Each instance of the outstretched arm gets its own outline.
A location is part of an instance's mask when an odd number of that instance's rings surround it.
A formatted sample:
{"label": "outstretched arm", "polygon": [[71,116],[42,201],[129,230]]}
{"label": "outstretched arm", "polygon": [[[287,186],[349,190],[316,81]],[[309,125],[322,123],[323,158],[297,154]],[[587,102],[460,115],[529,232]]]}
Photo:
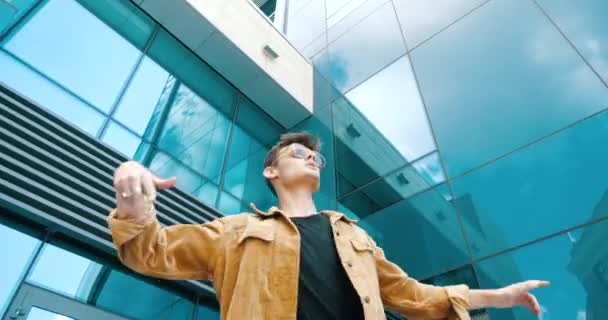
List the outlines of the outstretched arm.
{"label": "outstretched arm", "polygon": [[199,280],[212,278],[217,257],[222,254],[224,226],[221,218],[205,224],[183,224],[166,227],[162,227],[157,220],[154,205],[157,189],[171,188],[175,183],[175,179],[163,180],[152,175],[145,167],[134,161],[129,161],[119,166],[114,175],[114,186],[116,190],[116,209],[112,210],[108,218],[108,223],[112,233],[113,242],[118,252],[118,256],[121,262],[133,270],[146,275],[170,279],[194,279]]}

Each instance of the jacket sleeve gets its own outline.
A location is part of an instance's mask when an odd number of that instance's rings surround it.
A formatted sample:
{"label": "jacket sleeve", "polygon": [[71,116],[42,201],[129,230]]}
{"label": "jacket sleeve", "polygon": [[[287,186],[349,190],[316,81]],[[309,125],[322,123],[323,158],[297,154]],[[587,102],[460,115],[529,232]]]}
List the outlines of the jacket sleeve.
{"label": "jacket sleeve", "polygon": [[411,320],[422,319],[465,320],[471,319],[468,312],[469,298],[469,289],[467,285],[461,285],[441,287],[429,285],[421,283],[410,277],[397,265],[387,260],[383,250],[368,236],[371,242],[374,254],[378,276],[381,296],[384,306],[397,312]]}
{"label": "jacket sleeve", "polygon": [[218,255],[223,254],[223,235],[224,225],[220,218],[204,224],[184,224],[162,227],[154,214],[145,221],[139,223],[129,219],[117,219],[115,208],[109,214],[108,223],[111,230],[113,242],[118,252],[119,260],[125,265],[136,272],[150,276],[167,279],[178,280],[206,280],[212,278]]}

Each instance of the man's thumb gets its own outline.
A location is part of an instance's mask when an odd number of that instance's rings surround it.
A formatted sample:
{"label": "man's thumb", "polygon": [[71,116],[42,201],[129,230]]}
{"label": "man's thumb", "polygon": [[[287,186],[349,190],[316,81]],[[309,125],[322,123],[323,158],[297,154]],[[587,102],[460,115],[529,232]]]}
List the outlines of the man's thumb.
{"label": "man's thumb", "polygon": [[154,183],[157,189],[159,190],[171,188],[175,185],[176,181],[176,177],[174,177],[167,179],[161,179],[157,177],[154,178]]}

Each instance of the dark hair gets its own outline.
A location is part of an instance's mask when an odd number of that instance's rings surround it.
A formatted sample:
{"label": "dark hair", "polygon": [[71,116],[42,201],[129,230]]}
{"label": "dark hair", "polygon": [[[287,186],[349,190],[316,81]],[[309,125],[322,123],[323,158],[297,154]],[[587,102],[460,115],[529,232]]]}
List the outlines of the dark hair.
{"label": "dark hair", "polygon": [[[307,132],[303,131],[304,132],[285,133],[281,135],[279,141],[268,152],[264,161],[264,168],[268,167],[273,165],[276,160],[281,149],[290,145],[293,143],[297,143],[301,144],[314,151],[319,151],[321,146],[321,142],[318,137]],[[266,179],[266,183],[276,197],[276,192],[269,179]]]}

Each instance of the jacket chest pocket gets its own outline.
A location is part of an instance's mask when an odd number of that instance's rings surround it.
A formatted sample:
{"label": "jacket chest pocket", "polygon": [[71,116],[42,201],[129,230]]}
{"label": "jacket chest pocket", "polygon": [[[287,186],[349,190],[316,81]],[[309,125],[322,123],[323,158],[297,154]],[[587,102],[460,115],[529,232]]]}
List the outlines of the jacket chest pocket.
{"label": "jacket chest pocket", "polygon": [[275,238],[275,228],[270,223],[262,222],[255,223],[249,223],[242,232],[237,238],[237,244],[242,245],[246,243],[254,242],[257,240],[261,241],[265,243],[272,243]]}
{"label": "jacket chest pocket", "polygon": [[351,247],[354,252],[355,263],[357,267],[356,269],[363,274],[368,275],[376,272],[374,253],[373,249],[371,245],[368,241],[360,239],[356,237],[350,240]]}

